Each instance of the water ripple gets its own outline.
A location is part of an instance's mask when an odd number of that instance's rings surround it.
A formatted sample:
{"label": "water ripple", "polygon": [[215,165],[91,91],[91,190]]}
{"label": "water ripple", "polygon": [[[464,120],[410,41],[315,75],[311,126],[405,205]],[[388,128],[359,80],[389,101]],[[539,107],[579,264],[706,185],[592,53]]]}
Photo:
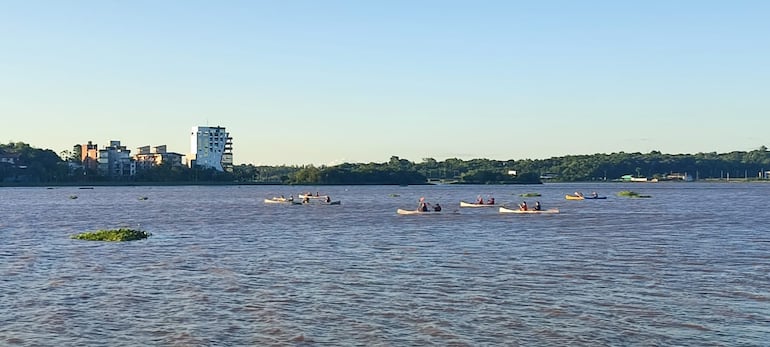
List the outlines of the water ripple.
{"label": "water ripple", "polygon": [[[325,192],[344,202],[339,206],[263,205],[265,196],[297,194],[304,187],[98,187],[92,190],[25,188],[1,188],[0,211],[17,211],[2,215],[0,230],[6,241],[0,248],[0,345],[83,345],[138,346],[277,345],[300,346],[343,345],[411,346],[420,345],[465,346],[544,346],[675,345],[679,346],[764,345],[770,338],[770,235],[765,225],[770,212],[739,207],[768,197],[769,185],[646,185],[654,199],[613,198],[611,190],[638,190],[641,186],[604,184],[538,185],[544,207],[558,207],[563,213],[550,216],[514,216],[497,214],[494,210],[460,210],[452,205],[491,190],[501,202],[514,204],[518,200],[514,186],[324,187]],[[68,239],[77,232],[121,226],[140,227],[154,233],[148,240],[125,243],[94,243]],[[397,216],[395,209],[412,207],[421,195],[459,212],[440,216]],[[604,201],[564,201],[563,194],[575,191],[605,191],[611,198]]]}

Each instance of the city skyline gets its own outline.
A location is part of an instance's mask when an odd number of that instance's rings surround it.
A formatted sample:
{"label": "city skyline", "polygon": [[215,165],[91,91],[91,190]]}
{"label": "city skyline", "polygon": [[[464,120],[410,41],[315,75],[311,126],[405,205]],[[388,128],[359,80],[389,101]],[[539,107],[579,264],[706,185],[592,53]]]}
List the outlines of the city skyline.
{"label": "city skyline", "polygon": [[770,67],[770,24],[765,19],[770,3],[755,1],[728,3],[698,1],[627,3],[602,1],[586,4],[564,1],[544,3],[500,2],[471,3],[437,1],[372,3],[336,1],[320,3],[305,1],[286,3],[231,1],[220,3],[170,1],[121,3],[40,1],[8,3],[0,15],[0,40],[5,54],[0,58],[0,112],[3,116],[0,141],[19,141],[60,152],[91,140],[101,146],[116,139],[132,148],[164,144],[171,150],[187,155],[190,126],[223,126],[233,135],[233,163],[263,165],[331,165],[347,162],[384,162],[393,155],[419,163],[422,158],[518,160],[625,151],[676,153],[748,151],[767,144]]}

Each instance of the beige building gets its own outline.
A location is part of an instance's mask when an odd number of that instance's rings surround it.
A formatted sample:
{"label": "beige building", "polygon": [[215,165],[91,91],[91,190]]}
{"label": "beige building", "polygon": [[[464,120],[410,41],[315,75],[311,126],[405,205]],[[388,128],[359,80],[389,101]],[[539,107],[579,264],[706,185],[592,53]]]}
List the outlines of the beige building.
{"label": "beige building", "polygon": [[136,164],[136,169],[140,171],[148,169],[154,166],[164,165],[175,166],[182,166],[184,155],[177,153],[167,151],[167,146],[163,145],[152,147],[148,145],[137,148],[137,153],[133,158]]}

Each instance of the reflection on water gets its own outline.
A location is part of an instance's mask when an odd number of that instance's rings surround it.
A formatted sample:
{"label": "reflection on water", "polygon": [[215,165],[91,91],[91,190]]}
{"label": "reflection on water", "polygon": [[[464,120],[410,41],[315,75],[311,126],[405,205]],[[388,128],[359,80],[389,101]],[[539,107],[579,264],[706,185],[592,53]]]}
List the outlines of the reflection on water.
{"label": "reflection on water", "polygon": [[[612,184],[551,184],[540,186],[311,187],[97,187],[91,191],[74,188],[0,188],[0,299],[0,345],[299,345],[529,345],[544,346],[583,345],[764,345],[770,338],[770,236],[767,227],[770,184]],[[493,209],[459,209],[459,201],[492,194],[500,203],[514,204],[523,200],[518,193],[539,191],[544,208],[558,207],[559,215],[500,215]],[[124,226],[139,227],[154,233],[148,240],[123,243],[104,243],[70,240],[71,233]],[[311,189],[343,202],[341,206],[264,204],[262,199]],[[446,214],[438,216],[398,216],[396,208],[414,208],[419,197],[443,204]],[[576,191],[597,191],[608,200],[565,201],[564,194]],[[617,191],[630,189],[653,195],[653,199],[627,199],[614,196]]]}

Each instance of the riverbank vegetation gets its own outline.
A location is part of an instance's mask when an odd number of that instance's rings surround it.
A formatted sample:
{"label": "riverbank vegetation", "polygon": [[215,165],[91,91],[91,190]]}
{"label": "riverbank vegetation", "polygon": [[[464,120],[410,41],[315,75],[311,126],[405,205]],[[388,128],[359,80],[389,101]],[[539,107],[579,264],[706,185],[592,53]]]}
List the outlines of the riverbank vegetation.
{"label": "riverbank vegetation", "polygon": [[619,153],[584,155],[573,155],[543,159],[498,160],[482,159],[465,160],[450,158],[443,161],[427,158],[414,162],[394,156],[384,163],[348,163],[332,166],[299,165],[295,166],[257,166],[250,164],[235,165],[232,172],[219,172],[212,169],[190,168],[182,166],[159,165],[143,170],[138,170],[134,176],[114,179],[84,170],[79,162],[71,156],[64,160],[51,150],[34,148],[26,143],[0,144],[0,185],[96,185],[251,184],[301,184],[305,185],[370,184],[416,185],[432,182],[468,184],[530,184],[543,182],[610,181],[628,175],[658,180],[690,178],[694,180],[713,179],[726,179],[765,180],[770,166],[770,153],[765,146],[747,152],[680,154],[664,154],[658,151],[647,153]]}

